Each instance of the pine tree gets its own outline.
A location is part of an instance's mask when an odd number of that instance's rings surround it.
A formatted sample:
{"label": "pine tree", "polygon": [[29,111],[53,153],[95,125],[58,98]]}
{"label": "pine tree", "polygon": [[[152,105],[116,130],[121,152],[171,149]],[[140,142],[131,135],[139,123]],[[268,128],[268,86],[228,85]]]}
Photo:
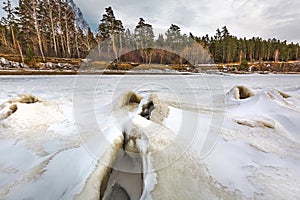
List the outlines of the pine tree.
{"label": "pine tree", "polygon": [[3,2],[4,5],[3,9],[7,14],[7,16],[6,17],[2,17],[2,23],[9,28],[12,40],[12,42],[14,49],[17,49],[17,47],[14,28],[15,22],[15,13],[13,7],[12,9],[11,1],[9,0],[5,1],[7,2]]}
{"label": "pine tree", "polygon": [[131,33],[130,29],[126,29],[125,33],[124,34],[124,45],[126,49],[126,50],[130,50],[134,49],[135,45],[134,37]]}
{"label": "pine tree", "polygon": [[116,36],[119,34],[123,33],[124,31],[123,25],[121,20],[117,20],[111,7],[107,7],[109,8],[105,8],[105,10],[106,14],[104,14],[101,20],[101,22],[98,29],[99,35],[102,39],[109,39],[110,37],[112,44],[112,48],[115,55],[115,57],[118,61],[119,56],[116,45]]}
{"label": "pine tree", "polygon": [[171,24],[170,28],[167,31],[165,35],[166,35],[166,42],[167,44],[172,50],[180,52],[184,47],[184,41],[183,36],[182,36],[180,27],[176,25],[172,24]]}
{"label": "pine tree", "polygon": [[[16,12],[15,8],[13,8],[10,0],[5,1],[7,2],[3,2],[4,6],[3,9],[7,14],[7,16],[2,18],[1,21],[2,24],[4,24],[4,33],[3,37],[2,37],[6,47],[9,47],[14,53],[18,52],[20,55],[22,63],[24,63],[24,59],[22,49],[18,40],[15,33],[17,28],[16,25],[16,18],[15,16]],[[6,29],[9,29],[10,34],[7,34]],[[11,38],[11,42],[8,42],[9,39],[7,38]]]}
{"label": "pine tree", "polygon": [[156,41],[156,45],[159,47],[164,47],[165,43],[165,38],[164,40],[163,34],[159,34],[158,37],[158,39]]}
{"label": "pine tree", "polygon": [[143,56],[144,62],[150,64],[152,60],[152,48],[154,44],[154,34],[153,30],[152,25],[144,22],[146,21],[142,18],[140,18],[138,23],[136,27],[135,26],[134,34],[136,42],[136,49],[141,51]]}
{"label": "pine tree", "polygon": [[152,25],[144,22],[146,21],[142,18],[140,18],[138,23],[136,27],[135,26],[134,34],[135,36],[137,49],[141,48],[150,47],[154,44],[154,34],[153,30]]}

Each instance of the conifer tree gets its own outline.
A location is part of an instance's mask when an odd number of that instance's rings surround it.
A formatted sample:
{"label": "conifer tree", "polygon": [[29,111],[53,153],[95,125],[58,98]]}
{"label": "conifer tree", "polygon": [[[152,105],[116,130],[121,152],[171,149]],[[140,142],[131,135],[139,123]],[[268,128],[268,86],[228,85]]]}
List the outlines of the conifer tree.
{"label": "conifer tree", "polygon": [[103,16],[101,20],[101,22],[98,29],[99,35],[102,39],[111,39],[112,47],[116,59],[118,60],[119,55],[118,52],[116,44],[116,36],[119,34],[123,33],[124,31],[123,25],[121,20],[117,20],[111,7],[107,7],[109,8],[105,8],[105,12],[106,12]]}
{"label": "conifer tree", "polygon": [[138,23],[136,27],[135,26],[134,34],[136,42],[136,49],[141,51],[144,59],[145,64],[146,63],[151,63],[152,59],[152,48],[154,44],[154,34],[153,30],[152,25],[149,24],[145,22],[146,21],[142,18],[140,18]]}

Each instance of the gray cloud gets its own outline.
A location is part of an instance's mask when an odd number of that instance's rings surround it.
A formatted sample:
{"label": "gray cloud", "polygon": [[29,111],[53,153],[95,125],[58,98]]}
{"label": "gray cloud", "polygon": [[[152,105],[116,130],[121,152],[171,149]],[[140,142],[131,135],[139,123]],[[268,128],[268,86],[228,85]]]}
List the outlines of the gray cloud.
{"label": "gray cloud", "polygon": [[126,28],[134,29],[140,17],[143,17],[147,22],[152,24],[157,34],[165,32],[171,23],[179,25],[184,33],[192,32],[196,35],[215,34],[216,29],[226,25],[231,33],[240,37],[244,37],[260,36],[267,39],[275,37],[282,40],[300,42],[300,26],[298,25],[300,21],[300,1],[292,0],[199,0],[147,0],[143,1],[137,0],[74,0],[76,4],[80,7],[83,12],[86,19],[89,23],[94,31],[96,31],[100,20],[104,12],[104,7],[112,6],[115,12],[116,17],[122,20]]}

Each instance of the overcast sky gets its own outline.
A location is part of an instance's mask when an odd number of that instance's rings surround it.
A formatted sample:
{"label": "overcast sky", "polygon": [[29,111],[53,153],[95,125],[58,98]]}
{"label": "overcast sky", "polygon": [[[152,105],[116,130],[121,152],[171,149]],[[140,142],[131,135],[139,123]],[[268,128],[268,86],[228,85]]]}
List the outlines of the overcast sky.
{"label": "overcast sky", "polygon": [[133,30],[141,16],[149,23],[153,25],[156,33],[164,33],[172,23],[181,27],[183,33],[187,33],[191,32],[195,35],[200,36],[207,34],[214,35],[216,29],[225,25],[229,28],[230,33],[239,37],[244,37],[260,36],[266,39],[274,37],[283,40],[287,40],[291,42],[300,42],[300,0],[143,0],[74,0],[77,5],[82,11],[86,19],[94,31],[96,30],[104,12],[105,7],[112,6],[117,18],[122,20],[125,27]]}
{"label": "overcast sky", "polygon": [[143,17],[148,23],[152,24],[156,32],[165,32],[172,22],[173,23],[180,26],[183,32],[187,33],[191,32],[196,35],[214,34],[217,28],[226,25],[231,33],[240,37],[245,37],[260,36],[264,38],[276,38],[291,41],[300,42],[300,0],[187,0],[147,0],[143,1],[137,0],[75,0],[76,4],[81,8],[87,20],[95,30],[103,13],[105,7],[112,6],[115,12],[116,17],[122,20],[125,26],[132,29],[137,23],[139,18]]}

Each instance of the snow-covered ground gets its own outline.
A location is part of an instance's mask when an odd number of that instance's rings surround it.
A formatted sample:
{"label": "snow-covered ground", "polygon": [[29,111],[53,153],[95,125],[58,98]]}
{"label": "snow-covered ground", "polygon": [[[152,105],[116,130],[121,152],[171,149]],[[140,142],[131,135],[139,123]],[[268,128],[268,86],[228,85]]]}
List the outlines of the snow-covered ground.
{"label": "snow-covered ground", "polygon": [[300,80],[299,75],[234,75],[150,76],[129,76],[0,76],[0,199],[93,199],[118,197],[124,199],[296,199],[300,196]]}

